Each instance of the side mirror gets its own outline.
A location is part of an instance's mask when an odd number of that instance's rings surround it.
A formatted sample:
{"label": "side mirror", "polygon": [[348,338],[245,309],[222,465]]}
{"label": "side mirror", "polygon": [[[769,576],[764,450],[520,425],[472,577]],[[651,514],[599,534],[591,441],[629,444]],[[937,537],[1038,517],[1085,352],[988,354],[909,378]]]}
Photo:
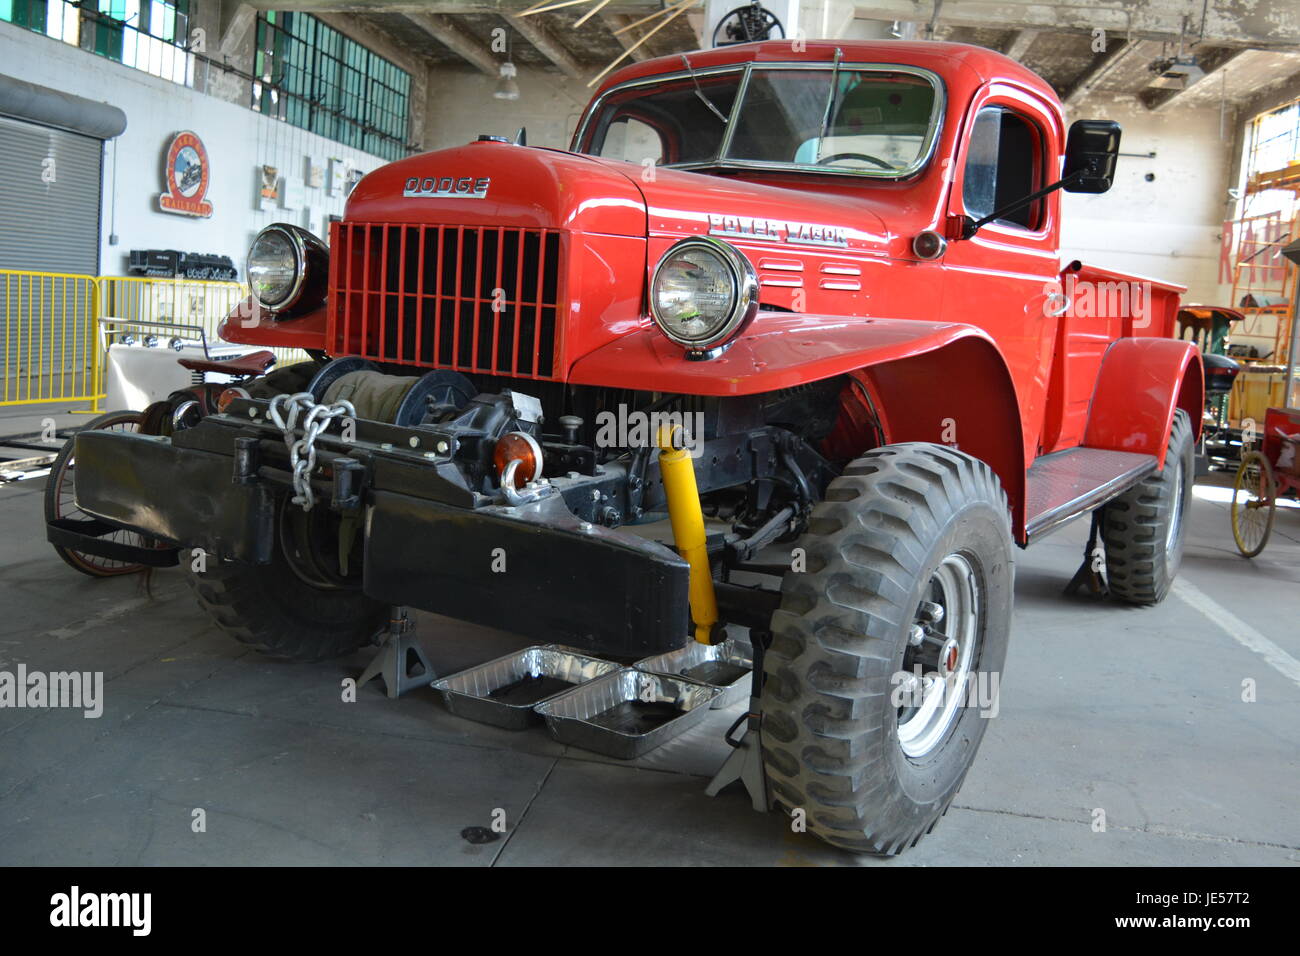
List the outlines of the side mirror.
{"label": "side mirror", "polygon": [[1111,187],[1116,167],[1121,133],[1121,126],[1114,121],[1100,120],[1077,120],[1070,127],[1067,140],[1063,179],[1068,181],[1063,187],[1066,191],[1081,193],[1104,193]]}

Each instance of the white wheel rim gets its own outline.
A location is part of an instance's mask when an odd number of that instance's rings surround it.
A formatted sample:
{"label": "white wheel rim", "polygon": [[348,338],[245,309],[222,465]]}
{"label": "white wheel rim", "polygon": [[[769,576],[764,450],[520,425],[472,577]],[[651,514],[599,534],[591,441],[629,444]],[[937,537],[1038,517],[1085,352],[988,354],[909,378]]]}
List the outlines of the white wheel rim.
{"label": "white wheel rim", "polygon": [[1174,463],[1175,470],[1175,496],[1173,500],[1171,516],[1165,539],[1165,554],[1171,553],[1177,541],[1182,528],[1183,505],[1186,489],[1186,476],[1182,459],[1180,455]]}
{"label": "white wheel rim", "polygon": [[969,560],[957,552],[944,559],[931,577],[926,597],[944,608],[943,621],[929,629],[932,635],[956,642],[952,664],[946,677],[938,669],[922,675],[921,701],[918,706],[900,708],[897,728],[900,747],[906,756],[914,760],[924,758],[945,740],[965,700],[975,659],[983,610],[978,578]]}

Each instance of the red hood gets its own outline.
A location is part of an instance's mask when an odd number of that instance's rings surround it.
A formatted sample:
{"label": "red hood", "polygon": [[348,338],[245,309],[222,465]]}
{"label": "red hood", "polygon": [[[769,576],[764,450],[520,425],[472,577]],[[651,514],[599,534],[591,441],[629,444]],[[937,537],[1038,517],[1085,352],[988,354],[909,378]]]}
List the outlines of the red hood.
{"label": "red hood", "polygon": [[666,236],[711,233],[722,236],[771,238],[790,246],[822,247],[835,245],[846,248],[883,252],[889,232],[879,211],[897,212],[896,204],[866,195],[847,201],[842,194],[820,193],[803,182],[795,189],[700,173],[667,169],[653,169],[653,178],[646,177],[647,170],[637,164],[612,160],[597,160],[602,165],[635,181],[646,201],[650,235]]}
{"label": "red hood", "polygon": [[484,141],[415,156],[385,166],[364,177],[347,200],[345,219],[370,222],[511,226],[529,228],[556,228],[596,234],[646,236],[645,202],[635,184],[622,173],[587,157],[556,150],[531,148],[493,141]]}
{"label": "red hood", "polygon": [[847,202],[844,195],[816,191],[819,184],[799,183],[797,189],[668,169],[654,169],[652,179],[641,165],[558,151],[484,141],[407,158],[375,171],[362,179],[348,199],[345,218],[353,221],[431,223],[559,228],[583,233],[628,236],[743,235],[781,233],[781,241],[791,246],[828,246],[882,253],[890,236],[881,212],[898,213],[898,195],[875,196],[864,191]]}

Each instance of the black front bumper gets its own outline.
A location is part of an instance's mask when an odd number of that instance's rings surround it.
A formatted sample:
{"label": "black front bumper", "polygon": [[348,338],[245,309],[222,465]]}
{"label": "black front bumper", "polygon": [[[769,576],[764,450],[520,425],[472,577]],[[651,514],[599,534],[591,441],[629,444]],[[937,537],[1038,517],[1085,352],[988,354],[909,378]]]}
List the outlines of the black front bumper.
{"label": "black front bumper", "polygon": [[[447,464],[409,450],[404,438],[335,449],[361,465],[359,518],[364,539],[363,591],[374,599],[515,632],[539,642],[559,642],[616,656],[638,657],[682,646],[689,638],[688,565],[676,552],[656,541],[582,520],[553,486],[541,500],[511,507],[465,489],[448,478]],[[83,432],[76,437],[76,491],[79,508],[113,526],[131,529],[184,549],[196,547],[221,558],[255,565],[269,563],[275,554],[277,513],[288,495],[288,473],[267,462],[284,444],[265,427],[218,415],[171,439],[121,432]],[[330,508],[331,456],[325,447],[314,483],[320,486],[316,508]]]}

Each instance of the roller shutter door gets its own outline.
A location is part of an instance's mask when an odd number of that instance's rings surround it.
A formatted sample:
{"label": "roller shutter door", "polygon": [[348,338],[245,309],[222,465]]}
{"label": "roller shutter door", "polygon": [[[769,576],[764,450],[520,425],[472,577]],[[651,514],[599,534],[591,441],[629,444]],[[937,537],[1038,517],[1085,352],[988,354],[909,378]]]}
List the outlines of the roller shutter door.
{"label": "roller shutter door", "polygon": [[[101,140],[0,115],[0,269],[93,276],[98,272],[102,144]],[[0,402],[54,397],[79,391],[76,385],[86,374],[92,305],[89,283],[82,280],[0,274],[0,354],[4,359]]]}

